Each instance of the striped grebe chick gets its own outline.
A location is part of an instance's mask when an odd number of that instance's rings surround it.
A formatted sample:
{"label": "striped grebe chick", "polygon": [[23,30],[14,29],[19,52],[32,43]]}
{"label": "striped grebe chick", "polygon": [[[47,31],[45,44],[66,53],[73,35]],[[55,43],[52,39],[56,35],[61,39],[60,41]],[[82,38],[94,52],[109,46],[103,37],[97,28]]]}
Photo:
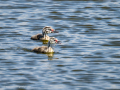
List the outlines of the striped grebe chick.
{"label": "striped grebe chick", "polygon": [[45,26],[42,31],[42,34],[37,34],[32,36],[31,39],[34,40],[49,40],[51,38],[46,34],[53,33],[57,33],[59,32],[53,29],[53,28],[49,26]]}
{"label": "striped grebe chick", "polygon": [[36,47],[33,49],[31,50],[35,52],[48,53],[54,52],[53,47],[52,49],[52,44],[59,43],[61,42],[59,41],[54,37],[50,37],[49,41],[48,42],[48,46]]}

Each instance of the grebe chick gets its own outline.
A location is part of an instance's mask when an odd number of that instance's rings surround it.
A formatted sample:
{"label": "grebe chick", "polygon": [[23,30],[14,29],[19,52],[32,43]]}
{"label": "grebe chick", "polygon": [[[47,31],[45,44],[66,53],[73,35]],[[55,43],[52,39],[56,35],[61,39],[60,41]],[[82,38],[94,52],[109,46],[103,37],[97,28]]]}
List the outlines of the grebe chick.
{"label": "grebe chick", "polygon": [[32,50],[32,51],[37,52],[46,53],[50,53],[54,52],[53,47],[52,49],[52,44],[56,43],[60,43],[60,41],[59,41],[54,37],[50,37],[49,41],[48,42],[48,46],[36,47],[33,49]]}
{"label": "grebe chick", "polygon": [[42,34],[37,34],[32,36],[31,39],[34,40],[49,40],[51,38],[46,34],[51,33],[57,33],[59,32],[53,29],[53,28],[49,26],[45,26],[42,31]]}

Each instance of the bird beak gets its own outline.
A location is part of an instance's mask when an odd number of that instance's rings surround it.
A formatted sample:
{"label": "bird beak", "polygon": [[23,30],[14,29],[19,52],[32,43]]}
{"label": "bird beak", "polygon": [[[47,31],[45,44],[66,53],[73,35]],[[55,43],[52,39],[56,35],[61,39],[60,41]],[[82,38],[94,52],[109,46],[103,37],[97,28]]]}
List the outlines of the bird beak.
{"label": "bird beak", "polygon": [[61,44],[61,41],[57,41],[58,44]]}
{"label": "bird beak", "polygon": [[56,40],[56,43],[61,44],[61,41]]}
{"label": "bird beak", "polygon": [[59,32],[53,29],[51,29],[52,33],[59,33]]}
{"label": "bird beak", "polygon": [[57,31],[53,31],[53,33],[60,33]]}

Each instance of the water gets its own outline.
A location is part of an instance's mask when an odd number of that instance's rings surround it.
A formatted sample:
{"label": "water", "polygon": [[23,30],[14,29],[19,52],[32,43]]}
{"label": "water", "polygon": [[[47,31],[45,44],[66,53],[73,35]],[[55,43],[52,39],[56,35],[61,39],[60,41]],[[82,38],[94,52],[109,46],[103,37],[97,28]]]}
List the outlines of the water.
{"label": "water", "polygon": [[[0,90],[120,90],[120,0],[0,0]],[[62,44],[59,44],[54,47],[55,52],[52,58],[48,55],[39,53],[35,53],[31,51],[34,47],[39,46],[46,45],[39,41],[35,41],[30,39],[31,36],[41,32],[44,26],[51,26],[59,32],[55,34],[49,34],[49,36],[53,36],[62,41]]]}

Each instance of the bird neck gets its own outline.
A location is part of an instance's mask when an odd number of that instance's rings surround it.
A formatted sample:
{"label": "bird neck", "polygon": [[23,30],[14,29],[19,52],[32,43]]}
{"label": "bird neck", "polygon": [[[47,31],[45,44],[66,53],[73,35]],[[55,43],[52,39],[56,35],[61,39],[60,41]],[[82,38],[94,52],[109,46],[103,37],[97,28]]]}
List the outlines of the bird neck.
{"label": "bird neck", "polygon": [[44,38],[48,35],[44,32],[42,32],[42,33],[44,37]]}
{"label": "bird neck", "polygon": [[52,45],[49,40],[48,45],[48,52],[54,52],[53,47],[52,49]]}
{"label": "bird neck", "polygon": [[51,47],[51,44],[49,40],[48,44],[48,48]]}

